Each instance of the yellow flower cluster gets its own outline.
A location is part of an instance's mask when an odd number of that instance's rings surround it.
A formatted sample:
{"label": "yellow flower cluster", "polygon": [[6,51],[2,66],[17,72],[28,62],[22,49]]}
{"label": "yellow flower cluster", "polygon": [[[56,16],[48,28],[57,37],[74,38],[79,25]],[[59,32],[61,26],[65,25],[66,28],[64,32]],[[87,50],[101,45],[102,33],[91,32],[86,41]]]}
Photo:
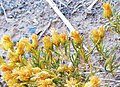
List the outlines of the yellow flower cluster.
{"label": "yellow flower cluster", "polygon": [[26,51],[32,53],[33,53],[34,49],[36,49],[38,46],[38,39],[37,35],[33,34],[32,37],[32,45],[29,41],[28,38],[22,38],[20,41],[20,42],[25,44]]}
{"label": "yellow flower cluster", "polygon": [[90,32],[92,40],[96,43],[98,43],[96,42],[100,43],[104,36],[104,29],[102,25],[101,28],[100,26],[98,30],[94,29],[90,31],[92,32]]}
{"label": "yellow flower cluster", "polygon": [[44,49],[48,51],[48,50],[52,50],[53,46],[53,44],[50,40],[50,36],[45,36],[43,39],[44,45]]}
{"label": "yellow flower cluster", "polygon": [[111,5],[109,2],[107,2],[103,4],[103,9],[104,9],[103,13],[104,17],[108,18],[108,19],[112,16],[112,12]]}
{"label": "yellow flower cluster", "polygon": [[62,72],[66,72],[70,74],[72,73],[74,69],[72,69],[74,68],[69,66],[65,64],[63,65],[59,67],[58,66],[57,72],[61,73]]}
{"label": "yellow flower cluster", "polygon": [[63,34],[60,34],[60,40],[62,44],[63,42],[63,44],[67,41],[67,37],[65,33],[61,33]]}
{"label": "yellow flower cluster", "polygon": [[57,31],[53,30],[52,33],[52,42],[55,46],[59,47],[60,45],[60,39],[59,35]]}
{"label": "yellow flower cluster", "polygon": [[37,87],[56,87],[56,86],[52,81],[54,77],[54,75],[52,75],[48,72],[43,70],[43,71],[40,72],[35,75],[36,76],[31,79],[34,79],[36,82],[35,83]]}
{"label": "yellow flower cluster", "polygon": [[80,83],[79,83],[77,79],[76,81],[76,79],[71,77],[70,80],[66,80],[66,84],[63,86],[68,87],[79,87]]}
{"label": "yellow flower cluster", "polygon": [[20,65],[18,67],[17,63],[16,66],[14,63],[10,63],[8,64],[4,63],[1,65],[1,69],[4,73],[3,76],[3,80],[7,82],[7,85],[10,87],[14,87],[12,86],[17,87],[22,87],[26,84],[32,84],[32,82],[36,82],[34,84],[38,87],[56,87],[56,86],[52,81],[54,77],[54,75],[52,75],[48,72],[40,69],[41,68],[36,67],[32,67],[32,65],[28,63],[29,64],[24,66]]}
{"label": "yellow flower cluster", "polygon": [[73,37],[74,42],[77,44],[81,44],[82,42],[82,37],[81,39],[80,35],[78,31],[72,31],[71,33],[71,37]]}
{"label": "yellow flower cluster", "polygon": [[14,44],[10,38],[10,36],[4,36],[1,40],[1,44],[0,44],[3,49],[6,50],[11,49],[12,51]]}
{"label": "yellow flower cluster", "polygon": [[[2,39],[1,44],[2,42],[1,47],[6,50],[7,50],[7,54],[9,58],[8,62],[5,62],[1,57],[0,60],[0,69],[3,73],[3,80],[6,81],[7,85],[10,87],[26,87],[24,86],[31,87],[58,87],[56,86],[65,87],[80,87],[78,86],[84,87],[82,86],[89,87],[87,84],[91,84],[92,86],[90,87],[98,87],[100,83],[97,77],[92,77],[90,81],[91,82],[85,83],[81,81],[85,77],[81,77],[82,75],[78,74],[79,70],[77,66],[78,61],[80,62],[78,58],[77,62],[74,54],[71,58],[72,64],[72,65],[62,63],[62,62],[67,61],[71,62],[70,61],[69,57],[70,55],[70,48],[72,40],[68,41],[69,40],[66,34],[64,33],[60,34],[60,35],[55,31],[53,31],[52,38],[49,37],[51,36],[45,36],[43,39],[44,46],[39,49],[38,48],[38,43],[39,43],[37,39],[38,39],[37,35],[33,34],[32,36],[32,40],[31,44],[28,38],[21,38],[19,42],[15,43],[17,44],[15,46],[9,36],[4,36]],[[80,36],[78,31],[73,31],[71,34],[73,41],[76,45],[75,47],[77,48],[77,44],[78,45],[82,44],[82,39]],[[96,32],[99,32],[99,37],[102,38],[104,37],[104,31],[102,27]],[[24,55],[27,53],[31,54],[30,55],[30,57],[26,58]],[[80,51],[77,51],[83,53],[83,49],[76,49]],[[67,60],[62,59],[62,57],[66,58],[67,56],[68,60]],[[80,54],[76,57],[81,58]],[[5,45],[2,44],[6,43],[5,44]]]}
{"label": "yellow flower cluster", "polygon": [[98,77],[94,76],[92,76],[89,82],[86,83],[84,87],[99,87],[100,85],[100,81]]}

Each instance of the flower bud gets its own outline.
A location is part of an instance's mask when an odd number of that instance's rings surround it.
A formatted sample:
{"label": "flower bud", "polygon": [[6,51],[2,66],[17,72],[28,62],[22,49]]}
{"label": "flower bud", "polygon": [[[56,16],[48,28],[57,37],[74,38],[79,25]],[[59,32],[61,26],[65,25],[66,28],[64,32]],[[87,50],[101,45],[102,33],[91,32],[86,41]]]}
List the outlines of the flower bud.
{"label": "flower bud", "polygon": [[47,50],[52,49],[53,45],[51,41],[50,40],[50,36],[45,36],[43,39],[44,44],[44,48]]}
{"label": "flower bud", "polygon": [[108,18],[109,19],[112,15],[111,4],[108,2],[107,2],[103,4],[103,9],[104,9],[103,13],[104,17]]}
{"label": "flower bud", "polygon": [[36,34],[33,34],[32,37],[32,47],[36,49],[38,46],[38,38]]}
{"label": "flower bud", "polygon": [[81,39],[80,35],[78,31],[75,31],[71,32],[71,37],[73,37],[74,42],[77,44],[81,44],[82,42],[82,37]]}
{"label": "flower bud", "polygon": [[95,43],[96,42],[99,40],[100,40],[98,31],[95,29],[93,29],[90,33],[91,35],[91,37]]}
{"label": "flower bud", "polygon": [[58,34],[58,31],[57,33],[54,29],[52,32],[52,43],[58,47],[60,46],[60,38]]}
{"label": "flower bud", "polygon": [[1,41],[1,45],[4,50],[13,49],[14,44],[11,39],[10,36],[4,36]]}
{"label": "flower bud", "polygon": [[98,33],[99,31],[99,35],[102,39],[104,36],[104,27],[103,26],[99,27]]}
{"label": "flower bud", "polygon": [[67,37],[65,33],[61,34],[60,35],[60,39],[61,43],[65,43],[67,39]]}

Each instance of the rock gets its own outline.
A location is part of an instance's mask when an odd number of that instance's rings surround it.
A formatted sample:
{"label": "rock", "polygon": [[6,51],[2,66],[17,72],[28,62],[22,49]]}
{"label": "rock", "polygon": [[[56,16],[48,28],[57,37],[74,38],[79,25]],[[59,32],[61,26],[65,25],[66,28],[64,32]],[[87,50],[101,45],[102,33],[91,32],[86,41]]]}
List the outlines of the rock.
{"label": "rock", "polygon": [[28,32],[33,33],[35,33],[37,28],[35,26],[31,26],[28,28]]}
{"label": "rock", "polygon": [[4,12],[2,8],[0,6],[0,15],[4,15]]}
{"label": "rock", "polygon": [[15,45],[19,40],[18,38],[14,38],[13,41]]}
{"label": "rock", "polygon": [[115,78],[115,80],[120,80],[120,75],[117,75]]}
{"label": "rock", "polygon": [[37,19],[33,19],[33,25],[38,25],[38,23]]}

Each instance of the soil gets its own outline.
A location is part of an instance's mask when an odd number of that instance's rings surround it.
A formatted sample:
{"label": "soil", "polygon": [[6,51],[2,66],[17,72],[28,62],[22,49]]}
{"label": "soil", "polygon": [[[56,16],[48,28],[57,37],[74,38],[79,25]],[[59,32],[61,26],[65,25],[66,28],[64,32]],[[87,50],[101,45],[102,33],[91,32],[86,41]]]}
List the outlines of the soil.
{"label": "soil", "polygon": [[[5,35],[9,35],[11,36],[14,43],[18,42],[21,37],[27,37],[31,38],[31,36],[34,32],[35,33],[39,36],[40,45],[42,42],[42,37],[46,35],[51,35],[51,33],[50,32],[53,27],[60,33],[66,32],[68,34],[70,33],[69,30],[63,22],[50,6],[46,1],[47,0],[1,0],[2,3],[4,8],[7,15],[8,20],[5,19],[5,16],[3,10],[0,5],[0,38]],[[88,40],[92,47],[93,45],[89,38],[89,34],[90,30],[94,29],[98,29],[98,27],[104,25],[104,24],[106,21],[104,17],[103,16],[103,10],[102,6],[103,2],[108,1],[113,5],[120,2],[119,0],[99,0],[93,7],[91,11],[92,12],[89,12],[86,10],[89,5],[94,1],[92,0],[53,0],[56,4],[60,10],[70,22],[73,26],[75,29],[79,31],[81,35],[84,35],[85,39],[84,43],[85,45],[87,40]],[[120,68],[115,72],[117,72],[115,76],[111,75],[113,74],[99,72],[99,73],[96,74],[99,75],[102,80],[102,83],[100,87],[105,87],[105,85],[109,83],[109,87],[120,87]],[[112,33],[109,30],[105,32],[104,45],[109,49],[110,49],[118,42],[120,42],[120,35]],[[120,43],[115,51],[116,51],[117,56],[116,57],[116,60],[119,60],[118,63],[120,60]],[[100,56],[98,56],[95,52],[92,56],[92,60],[94,61],[99,60]],[[0,55],[4,57],[5,57],[6,54],[7,53],[0,49]],[[120,10],[120,3],[117,9],[116,7],[116,10]]]}

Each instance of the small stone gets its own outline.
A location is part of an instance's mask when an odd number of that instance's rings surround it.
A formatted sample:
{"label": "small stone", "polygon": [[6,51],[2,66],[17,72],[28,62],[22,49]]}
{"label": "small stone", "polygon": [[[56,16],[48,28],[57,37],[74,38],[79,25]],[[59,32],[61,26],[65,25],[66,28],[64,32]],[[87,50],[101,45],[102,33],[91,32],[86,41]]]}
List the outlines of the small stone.
{"label": "small stone", "polygon": [[115,80],[120,80],[120,75],[119,75],[115,77]]}
{"label": "small stone", "polygon": [[15,45],[19,40],[19,39],[14,38],[13,41]]}
{"label": "small stone", "polygon": [[25,55],[25,58],[28,58],[30,56],[27,52]]}
{"label": "small stone", "polygon": [[22,37],[20,38],[24,37],[28,38],[30,36],[28,34],[24,34],[20,36]]}
{"label": "small stone", "polygon": [[4,12],[2,8],[0,6],[0,15],[4,15]]}
{"label": "small stone", "polygon": [[28,28],[28,32],[33,33],[35,33],[37,28],[35,26],[31,26]]}

